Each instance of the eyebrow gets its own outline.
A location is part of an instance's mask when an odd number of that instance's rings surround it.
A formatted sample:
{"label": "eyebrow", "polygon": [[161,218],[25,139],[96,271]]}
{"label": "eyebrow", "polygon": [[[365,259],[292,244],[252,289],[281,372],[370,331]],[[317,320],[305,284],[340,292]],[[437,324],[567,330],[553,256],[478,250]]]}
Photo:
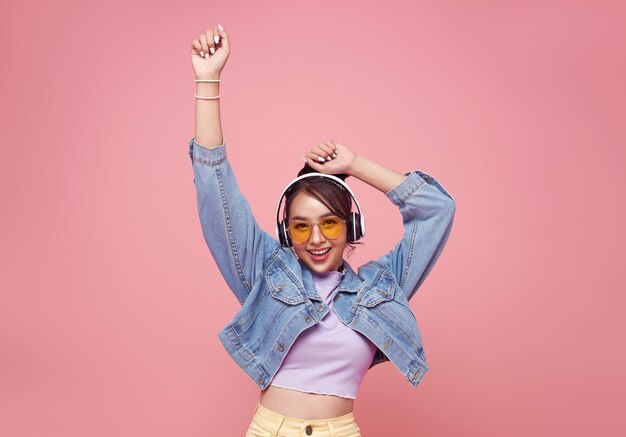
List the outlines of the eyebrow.
{"label": "eyebrow", "polygon": [[[290,219],[292,220],[304,220],[304,221],[308,220],[308,218],[300,216],[295,216]],[[332,216],[336,215],[332,212],[328,212],[320,216],[319,218],[323,218],[328,216]]]}

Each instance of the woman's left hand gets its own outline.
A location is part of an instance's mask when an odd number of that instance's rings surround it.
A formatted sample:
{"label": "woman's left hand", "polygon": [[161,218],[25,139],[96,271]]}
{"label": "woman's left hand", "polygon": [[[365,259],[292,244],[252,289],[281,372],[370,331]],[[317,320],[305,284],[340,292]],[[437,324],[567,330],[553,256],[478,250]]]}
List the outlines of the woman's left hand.
{"label": "woman's left hand", "polygon": [[349,174],[358,156],[351,150],[347,147],[333,140],[328,140],[313,147],[310,152],[303,156],[309,166],[320,173],[329,174]]}

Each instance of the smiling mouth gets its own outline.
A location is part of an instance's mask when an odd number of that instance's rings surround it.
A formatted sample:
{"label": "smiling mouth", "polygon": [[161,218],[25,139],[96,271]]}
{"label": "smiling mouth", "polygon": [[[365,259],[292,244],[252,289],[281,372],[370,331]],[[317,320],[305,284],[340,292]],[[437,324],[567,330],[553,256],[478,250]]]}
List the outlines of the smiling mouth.
{"label": "smiling mouth", "polygon": [[330,251],[330,248],[327,248],[327,249],[319,251],[316,251],[314,252],[310,250],[308,250],[309,253],[314,256],[322,256],[326,254]]}

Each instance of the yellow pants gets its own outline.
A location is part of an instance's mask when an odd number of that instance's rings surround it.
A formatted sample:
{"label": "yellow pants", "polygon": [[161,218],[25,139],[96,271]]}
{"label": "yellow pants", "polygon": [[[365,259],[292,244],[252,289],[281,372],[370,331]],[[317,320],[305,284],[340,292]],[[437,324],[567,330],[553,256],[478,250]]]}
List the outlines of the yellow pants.
{"label": "yellow pants", "polygon": [[244,437],[361,437],[360,429],[355,420],[353,412],[335,418],[309,420],[305,419],[294,418],[282,415],[257,403],[253,416],[252,421]]}

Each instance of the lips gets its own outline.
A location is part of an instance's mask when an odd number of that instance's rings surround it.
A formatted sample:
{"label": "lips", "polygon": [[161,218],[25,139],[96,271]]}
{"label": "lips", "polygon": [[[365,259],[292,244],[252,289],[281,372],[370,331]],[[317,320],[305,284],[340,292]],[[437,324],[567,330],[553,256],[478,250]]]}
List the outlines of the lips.
{"label": "lips", "polygon": [[320,255],[317,255],[311,252],[312,251],[307,251],[312,259],[317,262],[321,262],[325,261],[328,257],[330,252],[330,248],[328,248],[326,252]]}

